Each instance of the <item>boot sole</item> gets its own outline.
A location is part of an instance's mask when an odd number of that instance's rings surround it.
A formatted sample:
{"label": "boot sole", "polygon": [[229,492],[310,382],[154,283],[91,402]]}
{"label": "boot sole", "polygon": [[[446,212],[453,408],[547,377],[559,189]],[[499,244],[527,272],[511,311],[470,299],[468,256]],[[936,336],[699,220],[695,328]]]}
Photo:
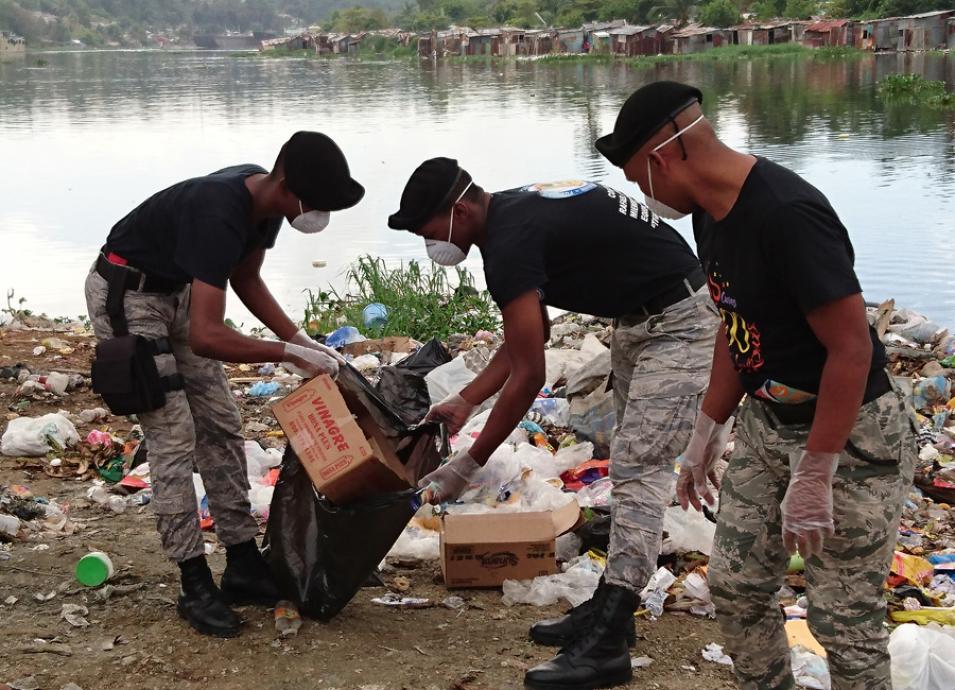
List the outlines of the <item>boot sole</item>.
{"label": "boot sole", "polygon": [[237,628],[223,629],[201,624],[191,619],[182,609],[177,606],[177,612],[180,618],[184,620],[195,630],[201,634],[222,639],[228,639],[238,637],[241,629]]}
{"label": "boot sole", "polygon": [[632,669],[626,669],[609,677],[583,684],[547,683],[524,680],[524,687],[530,690],[595,690],[601,688],[608,688],[613,687],[627,683],[632,680],[633,676]]}

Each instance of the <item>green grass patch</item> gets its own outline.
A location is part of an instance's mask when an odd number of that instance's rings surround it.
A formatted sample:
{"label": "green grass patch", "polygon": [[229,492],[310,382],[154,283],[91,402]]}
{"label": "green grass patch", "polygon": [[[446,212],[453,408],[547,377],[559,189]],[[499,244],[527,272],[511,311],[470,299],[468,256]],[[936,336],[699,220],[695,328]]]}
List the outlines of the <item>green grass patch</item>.
{"label": "green grass patch", "polygon": [[941,109],[955,109],[955,93],[948,91],[943,81],[930,80],[916,74],[892,74],[879,81],[877,88],[878,93],[887,104],[903,104],[924,106]]}
{"label": "green grass patch", "polygon": [[[453,333],[473,333],[481,329],[496,330],[500,325],[500,313],[487,292],[476,290],[473,276],[466,269],[456,268],[452,271],[436,265],[426,271],[416,260],[389,269],[382,259],[367,255],[360,258],[347,270],[345,294],[331,287],[326,290],[307,291],[308,302],[304,314],[306,329],[311,333],[329,333],[344,325],[354,326],[369,338],[399,335],[408,336],[423,342],[433,338],[445,340]],[[388,307],[389,317],[385,328],[371,332],[363,327],[362,312],[367,305],[378,302]]]}
{"label": "green grass patch", "polygon": [[731,45],[710,49],[698,53],[650,55],[629,57],[606,54],[555,54],[542,56],[534,59],[541,62],[564,63],[605,63],[617,60],[638,66],[648,66],[663,63],[691,61],[719,61],[748,60],[783,57],[808,57],[826,60],[852,58],[860,56],[865,52],[852,48],[830,48],[812,49],[797,43],[781,43],[783,44],[749,46]]}

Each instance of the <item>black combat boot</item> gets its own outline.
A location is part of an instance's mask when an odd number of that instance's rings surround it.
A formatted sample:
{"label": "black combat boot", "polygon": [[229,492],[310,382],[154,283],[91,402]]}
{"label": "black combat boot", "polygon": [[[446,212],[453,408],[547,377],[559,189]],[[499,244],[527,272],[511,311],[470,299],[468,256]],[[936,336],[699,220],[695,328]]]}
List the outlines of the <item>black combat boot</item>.
{"label": "black combat boot", "polygon": [[589,690],[624,684],[633,678],[626,631],[633,623],[633,615],[639,603],[636,593],[620,586],[607,584],[594,614],[593,625],[560,651],[556,657],[533,668],[526,673],[524,683],[526,687],[535,690]]}
{"label": "black combat boot", "polygon": [[227,564],[221,580],[221,588],[223,597],[226,602],[237,605],[250,604],[273,606],[281,597],[268,565],[253,539],[243,543],[226,547]]}
{"label": "black combat boot", "polygon": [[211,572],[204,556],[199,556],[178,564],[181,571],[181,590],[178,600],[177,608],[178,614],[200,633],[217,637],[229,638],[238,636],[240,628],[240,620],[235,614],[222,600],[221,593],[214,583]]}
{"label": "black combat boot", "polygon": [[[592,598],[571,609],[568,613],[563,616],[538,622],[532,625],[530,629],[530,638],[535,642],[542,645],[562,647],[567,645],[579,634],[593,625],[595,612],[600,609],[600,602],[606,590],[606,581],[602,575]],[[635,644],[636,633],[634,621],[631,619],[626,631],[628,646],[632,648]]]}

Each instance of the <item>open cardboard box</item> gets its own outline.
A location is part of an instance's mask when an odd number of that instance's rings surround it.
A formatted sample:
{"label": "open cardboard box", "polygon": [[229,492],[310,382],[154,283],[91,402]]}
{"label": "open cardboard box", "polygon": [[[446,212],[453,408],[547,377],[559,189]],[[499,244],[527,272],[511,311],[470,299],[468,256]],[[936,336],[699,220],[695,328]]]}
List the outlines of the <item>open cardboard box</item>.
{"label": "open cardboard box", "polygon": [[312,379],[272,406],[273,412],[306,471],[318,490],[333,502],[342,505],[358,499],[406,489],[411,485],[407,477],[407,471],[398,458],[390,441],[383,435],[366,409],[355,399],[347,400],[331,377],[323,375]]}
{"label": "open cardboard box", "polygon": [[555,549],[556,537],[572,529],[579,520],[580,510],[576,500],[571,497],[567,504],[555,510],[538,512],[464,515],[447,514],[442,520],[441,539],[442,570],[447,587],[498,587],[507,579],[526,579],[558,572]]}

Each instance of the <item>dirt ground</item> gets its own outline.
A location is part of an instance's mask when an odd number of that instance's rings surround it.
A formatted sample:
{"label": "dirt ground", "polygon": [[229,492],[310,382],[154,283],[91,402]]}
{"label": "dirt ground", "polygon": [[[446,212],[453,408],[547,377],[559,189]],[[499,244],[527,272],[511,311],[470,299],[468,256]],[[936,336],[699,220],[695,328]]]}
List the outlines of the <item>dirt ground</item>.
{"label": "dirt ground", "polygon": [[[0,457],[0,485],[20,484],[69,508],[69,517],[79,527],[73,535],[46,533],[4,545],[0,560],[0,685],[33,676],[36,688],[59,690],[71,682],[85,690],[195,688],[233,690],[250,687],[259,690],[310,688],[380,690],[418,689],[481,690],[521,688],[523,672],[553,653],[528,641],[527,628],[533,621],[559,613],[559,607],[504,606],[499,591],[458,591],[468,603],[466,610],[430,609],[398,611],[371,604],[371,599],[384,593],[382,588],[366,588],[328,625],[306,620],[297,637],[278,639],[270,610],[248,607],[240,610],[246,624],[238,639],[219,640],[198,635],[176,616],[177,570],[163,557],[149,506],[116,515],[84,499],[91,482],[47,477],[39,460]],[[653,664],[635,671],[634,681],[626,687],[707,690],[736,687],[729,669],[703,660],[700,652],[709,642],[722,642],[715,622],[669,612],[656,622],[640,620],[634,656],[652,656]],[[74,334],[0,330],[0,368],[21,362],[37,373],[52,371],[88,373],[93,343],[89,337]],[[103,600],[102,591],[84,589],[72,578],[74,563],[90,549],[108,552],[118,570],[110,585],[136,585]],[[81,389],[61,399],[31,401],[19,414],[35,416],[62,409],[76,412],[103,404],[89,391]],[[439,601],[448,596],[435,565],[399,572],[412,581],[410,595]],[[68,341],[75,351],[55,362],[53,352],[34,358],[32,349],[51,334]],[[242,402],[245,420],[261,430],[246,435],[255,439],[266,436],[256,422],[270,424],[269,415],[254,403]],[[63,604],[87,606],[89,627],[74,627],[60,617]],[[15,382],[0,381],[0,404],[7,419],[13,417]],[[104,424],[121,436],[130,428],[129,420],[111,418]],[[215,574],[220,575],[226,559],[220,547],[209,559]],[[40,639],[54,644],[58,654],[37,650]],[[34,595],[57,592],[51,600],[40,602]],[[381,574],[386,584],[396,577],[395,571]],[[94,427],[79,425],[81,437]],[[249,375],[232,369],[230,377]]]}

